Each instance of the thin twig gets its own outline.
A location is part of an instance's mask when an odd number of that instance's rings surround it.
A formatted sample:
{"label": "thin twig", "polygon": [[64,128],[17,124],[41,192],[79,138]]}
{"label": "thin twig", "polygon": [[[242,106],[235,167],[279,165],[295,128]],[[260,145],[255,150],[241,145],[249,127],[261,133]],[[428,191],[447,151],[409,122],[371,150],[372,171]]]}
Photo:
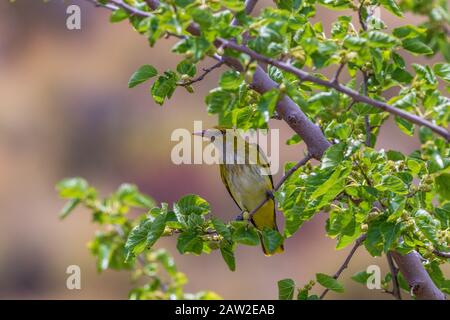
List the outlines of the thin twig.
{"label": "thin twig", "polygon": [[333,83],[338,83],[339,79],[339,77],[345,65],[345,63],[341,63],[338,68],[335,74],[335,75],[332,80]]}
{"label": "thin twig", "polygon": [[364,6],[364,1],[361,1],[358,10],[358,15],[360,23],[361,26],[364,31],[367,31],[367,26],[366,22],[363,17],[363,11],[362,13]]}
{"label": "thin twig", "polygon": [[[366,234],[363,234],[356,240],[354,245],[341,266],[338,270],[334,275],[333,277],[334,279],[338,279],[342,272],[347,268],[350,261],[358,248],[366,238]],[[320,296],[320,299],[323,299],[328,292],[329,290],[328,288],[324,290]]]}
{"label": "thin twig", "polygon": [[183,87],[189,86],[195,83],[203,80],[206,76],[207,75],[215,69],[216,69],[222,66],[225,62],[222,60],[221,60],[209,68],[203,68],[203,70],[204,72],[198,77],[194,79],[183,82],[178,83],[179,86],[185,86]]}
{"label": "thin twig", "polygon": [[431,252],[437,256],[445,258],[450,259],[450,252],[443,252],[436,249],[435,249]]}
{"label": "thin twig", "polygon": [[[365,115],[364,118],[364,123],[366,136],[366,140],[365,142],[366,146],[370,147],[371,145],[371,129],[370,119],[369,115]],[[368,96],[367,95],[368,77],[367,72],[363,71],[361,71],[363,76],[362,85],[362,93],[364,96]]]}
{"label": "thin twig", "polygon": [[119,9],[119,8],[113,5],[109,4],[102,4],[95,0],[87,0],[85,1],[91,2],[94,6],[98,7],[102,7],[108,9],[112,11],[115,11]]}
{"label": "thin twig", "polygon": [[152,16],[152,14],[148,12],[140,10],[133,6],[128,4],[121,0],[109,0],[109,2],[117,6],[126,10],[132,14],[135,15],[144,17],[148,17]]}
{"label": "thin twig", "polygon": [[393,289],[390,293],[398,300],[402,300],[400,288],[398,278],[399,269],[396,267],[391,254],[389,251],[386,255],[392,278]]}

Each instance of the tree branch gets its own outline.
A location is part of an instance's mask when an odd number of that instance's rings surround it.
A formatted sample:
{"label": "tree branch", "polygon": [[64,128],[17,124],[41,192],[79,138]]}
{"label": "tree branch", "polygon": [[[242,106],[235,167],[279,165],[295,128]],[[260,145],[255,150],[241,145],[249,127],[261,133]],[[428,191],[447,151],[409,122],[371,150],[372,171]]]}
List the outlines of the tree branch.
{"label": "tree branch", "polygon": [[392,290],[392,294],[396,299],[400,300],[402,299],[401,294],[400,288],[398,280],[398,274],[399,270],[395,265],[393,260],[392,255],[389,251],[386,255],[392,278],[393,289]]}
{"label": "tree branch", "polygon": [[443,252],[436,249],[435,249],[431,252],[437,256],[445,258],[450,259],[450,252]]}
{"label": "tree branch", "polygon": [[[343,263],[333,277],[334,279],[338,279],[342,272],[347,268],[350,261],[354,255],[356,251],[366,238],[366,234],[363,234],[356,240],[354,245],[349,253]],[[329,290],[328,288],[324,290],[320,296],[320,299],[323,299],[328,292]]]}
{"label": "tree branch", "polygon": [[218,68],[224,64],[224,62],[225,61],[221,60],[209,68],[204,68],[203,71],[204,71],[201,75],[194,79],[186,81],[187,82],[180,82],[179,85],[182,86],[189,86],[195,83],[203,80],[209,73]]}
{"label": "tree branch", "polygon": [[398,116],[418,125],[425,126],[443,137],[448,141],[450,141],[450,132],[445,128],[438,126],[427,120],[421,117],[392,106],[384,102],[373,99],[367,96],[362,95],[351,89],[338,83],[334,83],[331,81],[316,77],[304,71],[284,62],[273,59],[260,54],[246,47],[224,39],[219,40],[223,42],[223,46],[228,48],[248,55],[255,60],[269,64],[295,75],[302,81],[307,81],[318,84],[345,94],[356,101],[371,105],[382,110]]}
{"label": "tree branch", "polygon": [[424,268],[418,253],[414,251],[402,256],[399,252],[391,252],[393,258],[399,267],[400,271],[407,281],[411,289],[411,291],[418,300],[445,300],[445,296],[436,286],[433,282],[428,273]]}

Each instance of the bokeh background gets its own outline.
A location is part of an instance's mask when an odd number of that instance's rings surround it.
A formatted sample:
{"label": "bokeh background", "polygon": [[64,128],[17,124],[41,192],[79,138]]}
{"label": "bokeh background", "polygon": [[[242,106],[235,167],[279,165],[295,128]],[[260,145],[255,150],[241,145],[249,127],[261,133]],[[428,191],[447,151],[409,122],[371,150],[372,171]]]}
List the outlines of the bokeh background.
{"label": "bokeh background", "polygon": [[[57,215],[64,202],[58,198],[54,184],[64,177],[82,176],[106,195],[123,182],[134,183],[157,200],[171,203],[187,193],[197,193],[211,203],[214,213],[224,218],[234,216],[238,210],[221,183],[217,167],[204,165],[173,165],[170,159],[170,152],[175,143],[170,141],[171,132],[178,127],[193,130],[193,120],[203,120],[206,127],[214,125],[217,119],[207,115],[203,97],[217,84],[219,72],[209,75],[207,79],[195,85],[195,95],[181,89],[162,107],[155,104],[149,94],[148,85],[142,85],[132,90],[127,89],[128,78],[140,65],[149,63],[156,66],[160,72],[175,67],[180,58],[169,52],[174,40],[162,40],[153,48],[126,23],[109,24],[107,11],[93,6],[86,1],[52,1],[46,4],[41,1],[18,0],[14,4],[4,0],[0,4],[0,299],[126,299],[131,285],[128,272],[107,271],[101,274],[96,273],[95,261],[85,246],[96,230],[87,211],[79,209],[64,221],[59,221]],[[198,257],[177,254],[174,239],[165,239],[156,245],[167,248],[172,252],[181,271],[185,272],[190,280],[186,290],[192,292],[207,289],[215,291],[227,299],[269,299],[277,297],[277,280],[291,277],[301,286],[314,277],[316,272],[333,274],[343,261],[349,249],[334,251],[335,241],[326,237],[324,231],[325,214],[318,214],[313,220],[305,224],[297,234],[286,242],[286,254],[265,258],[258,247],[239,247],[236,254],[237,271],[229,272],[218,252]],[[374,259],[360,249],[341,278],[347,290],[343,295],[329,294],[328,298],[365,299],[391,299],[389,295],[376,290],[371,291],[350,280],[350,276],[372,264],[378,264],[384,274],[389,270],[383,258]],[[409,152],[418,147],[417,139],[403,134],[389,121],[382,131],[376,148],[394,149]],[[82,29],[77,31],[66,30],[66,9],[69,4],[79,4],[82,10]],[[80,265],[82,273],[82,290],[66,290],[66,267],[73,264]],[[287,146],[281,143],[280,162],[297,161],[303,152],[303,145]],[[408,15],[401,21],[382,11],[383,19],[391,26],[417,22],[421,19]],[[326,30],[338,14],[322,8],[316,19],[324,22]],[[280,129],[281,141],[285,141],[293,133],[283,122],[275,121],[272,126]],[[264,5],[271,5],[271,1],[261,1],[256,12]]]}

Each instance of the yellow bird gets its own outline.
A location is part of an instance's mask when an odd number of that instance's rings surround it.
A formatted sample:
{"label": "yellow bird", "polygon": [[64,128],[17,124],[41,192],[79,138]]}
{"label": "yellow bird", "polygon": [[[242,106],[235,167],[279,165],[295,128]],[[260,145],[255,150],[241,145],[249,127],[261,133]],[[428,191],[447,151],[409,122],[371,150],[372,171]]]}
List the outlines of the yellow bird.
{"label": "yellow bird", "polygon": [[[234,129],[227,129],[219,128],[196,132],[193,134],[209,139],[213,144],[218,153],[221,177],[224,184],[229,193],[235,202],[242,211],[249,213],[260,206],[263,201],[269,197],[266,203],[259,208],[249,219],[255,227],[261,231],[265,228],[273,229],[278,231],[276,220],[275,202],[272,196],[273,186],[273,181],[269,171],[270,165],[265,155],[258,145],[250,143],[246,140]],[[261,238],[262,249],[267,257],[275,253],[280,253],[284,251],[283,245],[280,245],[274,252],[270,253],[265,246]]]}

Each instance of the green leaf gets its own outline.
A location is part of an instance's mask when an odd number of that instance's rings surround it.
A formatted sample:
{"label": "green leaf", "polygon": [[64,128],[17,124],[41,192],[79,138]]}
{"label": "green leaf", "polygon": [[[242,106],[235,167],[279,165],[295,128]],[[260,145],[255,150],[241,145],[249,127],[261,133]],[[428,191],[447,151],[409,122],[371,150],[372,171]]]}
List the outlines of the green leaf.
{"label": "green leaf", "polygon": [[286,142],[287,145],[291,145],[296,144],[302,141],[301,137],[297,134],[294,134],[293,136],[289,138]]}
{"label": "green leaf", "polygon": [[112,23],[116,23],[124,20],[128,18],[128,12],[122,8],[120,8],[118,9],[113,11],[110,17],[110,22]]}
{"label": "green leaf", "polygon": [[154,83],[151,89],[151,93],[156,103],[162,105],[166,98],[170,99],[174,92],[177,85],[178,76],[172,71],[167,71],[157,79]]}
{"label": "green leaf", "polygon": [[233,97],[232,93],[221,88],[216,88],[211,90],[209,94],[206,96],[205,101],[207,106],[207,110],[209,114],[223,113],[229,109],[233,102]]}
{"label": "green leaf", "polygon": [[244,80],[242,75],[238,72],[233,70],[228,70],[221,75],[219,83],[220,87],[226,90],[235,90],[239,88],[243,81]]}
{"label": "green leaf", "polygon": [[210,207],[208,202],[202,198],[197,195],[191,194],[192,195],[187,195],[181,198],[178,202],[174,204],[174,210],[177,215],[181,215],[186,216],[193,214],[202,215],[208,214],[210,211]]}
{"label": "green leaf", "polygon": [[255,246],[259,244],[259,237],[257,232],[254,227],[246,225],[240,225],[233,233],[233,241],[246,245],[253,246]]}
{"label": "green leaf", "polygon": [[396,242],[400,235],[400,225],[398,224],[387,222],[385,222],[381,224],[380,229],[384,242],[384,247],[382,251],[387,252],[391,249],[392,245]]}
{"label": "green leaf", "polygon": [[212,218],[212,222],[214,227],[218,234],[222,236],[225,240],[230,241],[231,241],[231,232],[228,226],[223,222],[219,219],[215,218]]}
{"label": "green leaf", "polygon": [[382,6],[395,15],[402,18],[403,14],[401,10],[395,1],[396,0],[379,0],[379,2]]}
{"label": "green leaf", "polygon": [[56,186],[56,188],[59,193],[60,197],[65,198],[69,198],[80,199],[84,198],[87,194],[89,190],[89,186],[86,180],[79,178],[66,178],[59,182]]}
{"label": "green leaf", "polygon": [[393,35],[397,37],[402,39],[420,36],[425,34],[426,32],[425,33],[426,30],[413,25],[406,25],[393,29]]}
{"label": "green leaf", "polygon": [[153,220],[149,230],[147,234],[146,241],[146,245],[147,249],[150,249],[162,235],[163,234],[165,229],[166,223],[167,214],[165,213],[161,213],[163,214],[160,214]]}
{"label": "green leaf", "polygon": [[119,200],[123,202],[125,205],[133,207],[148,208],[148,209],[152,208],[155,204],[153,200],[149,197],[140,193],[136,185],[128,184],[122,184],[118,189],[116,193]]}
{"label": "green leaf", "polygon": [[418,38],[409,38],[411,39],[406,39],[402,41],[402,45],[404,49],[414,54],[423,55],[429,55],[433,54],[433,50],[424,43]]}
{"label": "green leaf", "polygon": [[450,64],[448,63],[438,63],[433,66],[433,69],[436,75],[444,80],[448,82],[450,82]]}
{"label": "green leaf", "polygon": [[126,257],[126,261],[129,261],[137,256],[146,249],[146,241],[148,233],[151,227],[152,223],[151,219],[145,219],[140,222],[140,224],[135,227],[131,230],[129,234],[125,245]]}
{"label": "green leaf", "polygon": [[261,96],[261,97],[257,105],[257,109],[260,114],[262,115],[261,119],[262,123],[259,123],[259,125],[263,125],[263,124],[268,122],[272,116],[276,106],[278,99],[278,91],[274,89],[271,90],[266,92]]}
{"label": "green leaf", "polygon": [[81,199],[70,199],[65,205],[61,211],[59,215],[59,218],[62,219],[66,218],[76,207],[81,201],[79,200]]}
{"label": "green leaf", "polygon": [[202,239],[198,236],[198,234],[191,231],[187,231],[180,234],[177,240],[177,250],[182,254],[188,253],[192,253],[196,255],[200,255],[202,253],[203,249],[203,243]]}
{"label": "green leaf", "polygon": [[269,253],[273,253],[283,242],[283,238],[281,234],[277,231],[276,230],[265,227],[262,232],[262,239],[265,247],[268,251]]}
{"label": "green leaf", "polygon": [[364,244],[368,252],[373,256],[380,256],[383,251],[383,241],[382,234],[380,228],[380,222],[376,221],[370,224],[367,232],[367,236],[364,242]]}
{"label": "green leaf", "polygon": [[406,134],[410,136],[413,136],[414,132],[414,128],[415,128],[414,124],[403,118],[398,116],[395,116],[395,121],[400,130]]}
{"label": "green leaf", "polygon": [[341,293],[344,292],[344,288],[337,280],[330,276],[322,273],[317,273],[316,275],[316,279],[318,283],[322,285],[322,286],[331,290],[335,292]]}
{"label": "green leaf", "polygon": [[191,77],[195,76],[196,72],[197,72],[195,64],[187,60],[183,60],[178,64],[176,68],[177,72],[183,75],[187,75]]}
{"label": "green leaf", "polygon": [[137,256],[146,249],[150,249],[162,235],[164,231],[167,217],[166,213],[163,213],[156,216],[153,220],[149,219],[142,220],[140,224],[132,229],[125,244],[126,260],[128,261]]}
{"label": "green leaf", "polygon": [[230,9],[234,11],[240,11],[244,10],[245,6],[245,5],[244,1],[238,0],[220,0],[220,3],[225,7]]}
{"label": "green leaf", "polygon": [[391,174],[383,176],[383,177],[380,185],[377,185],[376,188],[381,191],[388,191],[397,193],[401,194],[405,194],[408,193],[407,187],[403,181],[399,178],[397,176],[391,175],[389,175]]}
{"label": "green leaf", "polygon": [[224,260],[231,271],[235,271],[236,265],[235,266],[234,246],[231,244],[227,242],[228,243],[223,243],[220,248],[221,253]]}
{"label": "green leaf", "polygon": [[370,274],[365,271],[362,271],[355,274],[351,277],[351,279],[361,284],[362,284],[366,285],[367,283],[368,278],[372,275]]}
{"label": "green leaf", "polygon": [[387,34],[380,31],[369,31],[368,36],[369,45],[372,47],[379,48],[390,48],[397,44],[397,39]]}
{"label": "green leaf", "polygon": [[341,143],[333,145],[331,147],[327,149],[322,159],[322,161],[321,168],[324,169],[329,168],[333,168],[337,166],[343,161],[344,157],[344,152],[346,147],[346,143]]}
{"label": "green leaf", "polygon": [[140,67],[130,78],[128,82],[128,88],[132,88],[136,86],[141,83],[142,83],[155,76],[158,74],[157,70],[152,66],[147,64]]}
{"label": "green leaf", "polygon": [[279,300],[292,300],[293,298],[295,287],[295,282],[291,279],[284,279],[279,281],[278,282],[278,294]]}
{"label": "green leaf", "polygon": [[435,183],[437,192],[439,193],[442,198],[446,200],[450,200],[450,173],[442,173],[435,178]]}
{"label": "green leaf", "polygon": [[344,39],[344,46],[349,49],[358,50],[363,49],[366,44],[368,40],[365,38],[354,36],[347,35]]}

